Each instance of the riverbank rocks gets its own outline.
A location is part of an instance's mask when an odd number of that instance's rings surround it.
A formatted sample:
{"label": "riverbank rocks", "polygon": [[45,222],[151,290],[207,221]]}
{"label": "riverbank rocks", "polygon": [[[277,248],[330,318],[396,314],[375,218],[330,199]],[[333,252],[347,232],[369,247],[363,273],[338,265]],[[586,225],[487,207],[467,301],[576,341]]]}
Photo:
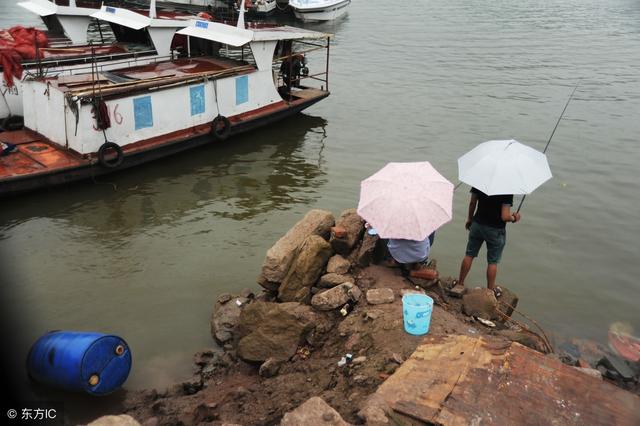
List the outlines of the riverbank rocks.
{"label": "riverbank rocks", "polygon": [[334,273],[329,273],[320,277],[320,279],[318,282],[317,287],[322,288],[332,288],[336,286],[347,282],[354,283],[354,279],[349,275],[345,275]]}
{"label": "riverbank rocks", "polygon": [[304,425],[325,426],[350,426],[351,424],[344,421],[338,412],[330,406],[320,397],[312,397],[304,403],[294,410],[284,415],[282,420],[279,426],[299,426]]}
{"label": "riverbank rocks", "polygon": [[316,235],[328,239],[330,232],[330,228],[334,226],[335,222],[335,218],[331,212],[322,210],[315,209],[308,212],[303,219],[298,222],[267,251],[262,267],[260,276],[258,280],[259,284],[271,291],[276,290],[287,274],[299,248],[308,237],[312,235]]}
{"label": "riverbank rocks", "polygon": [[315,235],[310,235],[303,243],[288,272],[278,290],[278,300],[285,302],[297,302],[308,303],[309,298],[311,293],[310,289],[315,284],[326,265],[328,260],[332,253],[331,246],[322,237]]}
{"label": "riverbank rocks", "polygon": [[257,301],[247,306],[241,313],[236,332],[238,337],[237,354],[241,359],[251,362],[263,362],[270,358],[277,360],[285,360],[294,355],[298,346],[318,322],[315,314],[310,306],[294,302],[282,303],[273,303]]}
{"label": "riverbank rocks", "polygon": [[344,283],[318,294],[314,295],[311,300],[311,304],[314,308],[322,311],[326,311],[336,309],[344,305],[349,301],[357,302],[361,295],[361,291],[354,283]]}
{"label": "riverbank rocks", "polygon": [[498,314],[496,309],[498,304],[495,294],[491,290],[484,288],[476,288],[470,289],[463,295],[463,312],[469,316],[474,316],[489,320],[502,318]]}
{"label": "riverbank rocks", "polygon": [[347,274],[350,268],[350,261],[338,254],[331,257],[328,262],[327,267],[327,273],[343,274]]}
{"label": "riverbank rocks", "polygon": [[359,241],[361,239],[364,228],[364,220],[357,214],[356,209],[349,209],[342,212],[342,213],[336,222],[336,229],[331,234],[330,242],[335,252],[343,256],[348,256],[351,251]]}
{"label": "riverbank rocks", "polygon": [[376,235],[371,235],[368,233],[364,233],[360,247],[357,256],[356,260],[359,266],[364,267],[368,266],[372,263],[378,263],[384,256],[384,245],[380,243],[380,238]]}
{"label": "riverbank rocks", "polygon": [[371,289],[366,292],[366,299],[369,304],[374,305],[392,303],[395,299],[393,290],[389,288],[382,288],[378,289]]}
{"label": "riverbank rocks", "polygon": [[223,345],[228,342],[233,338],[233,331],[237,324],[242,307],[251,301],[248,297],[234,297],[227,293],[219,296],[214,306],[213,312],[211,316],[210,325],[210,331],[213,338],[219,343]]}

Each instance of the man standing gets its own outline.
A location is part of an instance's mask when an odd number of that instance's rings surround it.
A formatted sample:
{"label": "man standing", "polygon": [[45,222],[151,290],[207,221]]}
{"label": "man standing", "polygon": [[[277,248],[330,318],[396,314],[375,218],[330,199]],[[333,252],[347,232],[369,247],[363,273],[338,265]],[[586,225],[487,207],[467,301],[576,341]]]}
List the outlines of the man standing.
{"label": "man standing", "polygon": [[514,223],[520,221],[520,212],[511,213],[511,207],[513,203],[513,195],[499,195],[489,196],[476,188],[472,188],[468,211],[468,215],[465,227],[469,232],[466,254],[461,263],[458,285],[464,287],[464,281],[470,270],[474,259],[485,241],[487,246],[487,260],[488,264],[486,273],[487,287],[493,291],[498,298],[501,293],[501,289],[495,285],[497,270],[497,265],[500,261],[506,240],[506,222]]}

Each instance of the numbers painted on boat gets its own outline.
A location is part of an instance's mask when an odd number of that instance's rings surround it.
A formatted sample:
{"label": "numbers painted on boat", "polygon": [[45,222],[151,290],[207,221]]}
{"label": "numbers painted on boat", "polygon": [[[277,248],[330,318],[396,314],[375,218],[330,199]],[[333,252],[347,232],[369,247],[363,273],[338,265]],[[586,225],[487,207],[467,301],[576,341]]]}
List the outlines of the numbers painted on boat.
{"label": "numbers painted on boat", "polygon": [[[107,104],[107,109],[109,118],[111,122],[120,125],[123,123],[123,117],[118,111],[119,104],[115,104],[112,109],[111,105]],[[95,107],[94,105],[91,109],[92,118],[94,119],[93,129],[97,131],[100,130],[97,126],[97,116]]]}

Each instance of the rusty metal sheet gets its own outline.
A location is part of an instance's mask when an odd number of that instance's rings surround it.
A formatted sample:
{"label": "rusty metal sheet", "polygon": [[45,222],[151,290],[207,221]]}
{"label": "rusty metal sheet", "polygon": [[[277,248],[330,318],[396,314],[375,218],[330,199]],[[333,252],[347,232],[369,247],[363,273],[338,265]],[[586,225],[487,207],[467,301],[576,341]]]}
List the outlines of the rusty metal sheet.
{"label": "rusty metal sheet", "polygon": [[390,408],[414,422],[449,426],[475,424],[510,425],[558,424],[567,425],[640,425],[640,397],[606,382],[583,373],[552,358],[518,344],[494,338],[459,336],[429,336],[412,355],[376,392]]}

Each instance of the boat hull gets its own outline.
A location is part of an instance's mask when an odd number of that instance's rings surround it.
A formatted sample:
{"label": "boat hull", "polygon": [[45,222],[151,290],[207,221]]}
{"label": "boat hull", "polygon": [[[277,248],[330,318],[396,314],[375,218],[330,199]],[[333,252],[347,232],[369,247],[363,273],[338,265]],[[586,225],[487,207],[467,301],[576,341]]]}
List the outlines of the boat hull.
{"label": "boat hull", "polygon": [[[124,150],[124,160],[118,168],[106,168],[99,163],[95,157],[81,160],[73,166],[52,169],[35,174],[7,177],[0,179],[0,197],[7,197],[37,190],[88,179],[119,171],[173,155],[188,150],[216,142],[211,134],[209,125],[205,125],[195,129],[191,128],[154,138],[153,142],[145,141],[141,142],[149,146],[145,149]],[[274,106],[265,112],[246,119],[235,119],[231,116],[232,123],[229,138],[237,135],[275,122],[300,112],[328,96],[329,91],[318,91],[317,95],[287,103],[283,102],[281,106]],[[16,132],[6,132],[0,136],[0,140],[11,141],[11,134]]]}
{"label": "boat hull", "polygon": [[347,13],[351,0],[345,0],[345,1],[333,4],[333,5],[314,8],[299,8],[291,5],[294,11],[294,15],[299,19],[305,22],[321,22],[334,20],[344,16]]}

